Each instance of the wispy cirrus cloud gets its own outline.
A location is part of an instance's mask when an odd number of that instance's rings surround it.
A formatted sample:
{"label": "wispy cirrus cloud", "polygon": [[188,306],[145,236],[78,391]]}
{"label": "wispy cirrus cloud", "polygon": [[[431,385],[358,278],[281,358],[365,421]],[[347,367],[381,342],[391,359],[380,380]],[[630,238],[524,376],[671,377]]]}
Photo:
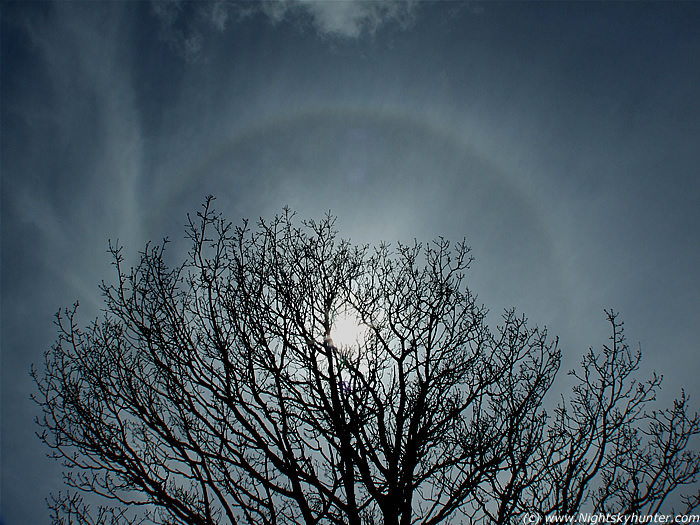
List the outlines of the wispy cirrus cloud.
{"label": "wispy cirrus cloud", "polygon": [[393,23],[405,28],[410,26],[414,20],[417,2],[413,0],[391,1],[373,1],[369,2],[361,1],[335,0],[327,1],[305,0],[284,0],[263,2],[260,7],[275,23],[291,18],[307,18],[318,31],[323,35],[345,38],[356,38],[366,35],[372,35],[382,26]]}
{"label": "wispy cirrus cloud", "polygon": [[[203,47],[203,38],[201,32],[196,23],[202,16],[192,16],[191,9],[187,8],[187,4],[177,1],[173,2],[167,1],[154,1],[151,5],[152,12],[160,23],[159,37],[170,46],[173,52],[183,57],[186,61],[190,62],[198,60]],[[219,24],[223,27],[225,17]]]}
{"label": "wispy cirrus cloud", "polygon": [[316,30],[321,37],[354,39],[373,35],[384,26],[392,25],[404,29],[412,27],[417,11],[417,0],[375,0],[371,1],[349,0],[268,0],[257,3],[220,1],[196,3],[176,1],[153,0],[151,10],[160,23],[160,38],[187,61],[198,61],[203,51],[207,32],[214,30],[222,32],[230,26],[232,21],[240,21],[261,12],[274,24],[290,22],[302,28],[309,26]]}

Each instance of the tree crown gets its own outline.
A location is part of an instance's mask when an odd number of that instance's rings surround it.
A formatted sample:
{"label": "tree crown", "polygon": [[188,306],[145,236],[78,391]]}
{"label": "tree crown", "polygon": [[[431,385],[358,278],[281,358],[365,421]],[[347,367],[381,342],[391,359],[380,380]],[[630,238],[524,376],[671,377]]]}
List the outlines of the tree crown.
{"label": "tree crown", "polygon": [[[357,246],[338,238],[332,215],[298,224],[290,211],[252,229],[247,222],[236,228],[214,211],[210,197],[186,230],[193,245],[184,264],[170,268],[164,261],[165,245],[147,246],[135,267],[125,271],[120,247],[110,247],[119,276],[115,285],[103,285],[106,314],[83,330],[75,324],[76,307],[58,313],[59,340],[46,355],[44,372],[32,371],[38,387],[40,437],[67,468],[66,481],[75,491],[50,499],[55,523],[136,523],[128,508],[143,508],[143,518],[156,523],[339,523],[431,524],[461,520],[511,524],[528,516],[575,513],[580,509],[618,513],[655,512],[678,487],[696,482],[700,458],[686,446],[699,431],[697,415],[689,414],[684,396],[668,410],[647,411],[662,381],[656,374],[646,383],[634,379],[642,355],[629,351],[617,313],[607,312],[613,335],[601,354],[590,351],[572,376],[578,384],[549,417],[541,406],[561,363],[557,342],[509,310],[494,333],[485,322],[486,312],[463,282],[471,260],[469,247],[439,239],[429,244]],[[113,501],[91,512],[78,493],[92,493]],[[341,339],[340,321],[361,327],[352,337]],[[688,510],[698,506],[698,495],[682,499]]]}

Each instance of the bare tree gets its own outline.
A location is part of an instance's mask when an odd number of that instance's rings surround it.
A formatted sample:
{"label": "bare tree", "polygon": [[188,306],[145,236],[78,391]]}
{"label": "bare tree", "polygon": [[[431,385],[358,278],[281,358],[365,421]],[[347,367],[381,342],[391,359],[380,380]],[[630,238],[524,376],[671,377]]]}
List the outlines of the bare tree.
{"label": "bare tree", "polygon": [[[268,223],[236,228],[213,212],[211,197],[187,230],[193,246],[185,263],[172,268],[165,263],[165,245],[145,248],[136,267],[125,271],[120,248],[111,248],[118,275],[116,285],[103,285],[106,314],[83,330],[76,325],[76,306],[58,313],[59,340],[46,355],[44,372],[32,371],[39,391],[41,438],[64,464],[69,492],[50,498],[49,506],[55,523],[270,524],[434,524],[453,521],[512,523],[529,517],[575,512],[585,507],[626,513],[658,508],[677,487],[695,482],[700,468],[700,457],[685,446],[699,432],[697,416],[688,415],[685,397],[667,411],[647,412],[661,381],[656,375],[647,384],[634,381],[641,356],[630,354],[615,314],[611,312],[612,346],[585,356],[571,400],[563,400],[550,418],[541,407],[561,363],[556,341],[548,342],[546,331],[528,327],[525,319],[508,310],[495,333],[487,327],[484,310],[462,282],[471,260],[468,246],[440,240],[428,245],[357,247],[338,239],[332,216],[296,225],[290,212]],[[342,315],[361,327],[355,339],[333,342]],[[80,494],[101,495],[104,505],[92,511]],[[698,505],[698,497],[684,499],[689,509]]]}

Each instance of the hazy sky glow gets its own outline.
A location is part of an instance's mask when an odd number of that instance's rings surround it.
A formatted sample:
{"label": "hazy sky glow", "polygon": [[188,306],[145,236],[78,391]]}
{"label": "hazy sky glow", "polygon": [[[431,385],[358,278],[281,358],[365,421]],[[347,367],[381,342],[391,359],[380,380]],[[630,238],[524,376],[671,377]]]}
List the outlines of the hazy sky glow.
{"label": "hazy sky glow", "polygon": [[564,354],[563,377],[590,345],[599,348],[609,336],[602,308],[620,310],[631,346],[642,345],[646,376],[653,368],[665,375],[664,395],[677,396],[684,385],[698,410],[700,366],[700,3],[562,2],[340,2],[2,2],[1,18],[2,319],[1,521],[3,525],[48,524],[43,498],[62,489],[60,466],[48,459],[35,433],[30,370],[56,338],[52,314],[79,299],[83,323],[100,315],[99,282],[115,280],[107,251],[108,239],[119,240],[132,263],[147,241],[171,238],[170,256],[177,262],[185,256],[184,223],[210,193],[216,195],[216,208],[235,223],[275,215],[288,205],[302,218],[319,219],[331,209],[342,237],[361,243],[466,238],[475,258],[466,280],[496,324],[503,309],[512,306],[559,337]]}

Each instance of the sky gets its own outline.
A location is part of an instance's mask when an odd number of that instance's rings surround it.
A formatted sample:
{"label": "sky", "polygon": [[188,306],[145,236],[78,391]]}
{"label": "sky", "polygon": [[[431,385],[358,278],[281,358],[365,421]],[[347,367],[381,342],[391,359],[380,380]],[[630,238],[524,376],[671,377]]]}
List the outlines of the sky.
{"label": "sky", "polygon": [[28,373],[56,338],[54,312],[79,300],[84,324],[101,314],[100,282],[114,282],[107,241],[122,243],[128,263],[134,263],[146,243],[169,237],[174,262],[185,258],[184,224],[210,193],[216,196],[216,208],[235,224],[273,217],[288,206],[302,219],[320,219],[329,211],[336,216],[339,235],[356,243],[429,241],[441,236],[456,242],[466,239],[475,258],[466,280],[496,326],[504,309],[512,307],[560,339],[563,378],[589,347],[600,349],[610,334],[603,309],[619,310],[630,345],[643,351],[641,379],[655,370],[665,376],[662,402],[675,398],[685,386],[693,409],[700,407],[700,352],[700,3],[687,2],[357,2],[353,1],[197,2],[1,2],[0,6],[1,346],[0,522],[4,525],[48,524],[44,498],[63,489],[61,471],[35,435],[38,408],[29,398],[36,389]]}

